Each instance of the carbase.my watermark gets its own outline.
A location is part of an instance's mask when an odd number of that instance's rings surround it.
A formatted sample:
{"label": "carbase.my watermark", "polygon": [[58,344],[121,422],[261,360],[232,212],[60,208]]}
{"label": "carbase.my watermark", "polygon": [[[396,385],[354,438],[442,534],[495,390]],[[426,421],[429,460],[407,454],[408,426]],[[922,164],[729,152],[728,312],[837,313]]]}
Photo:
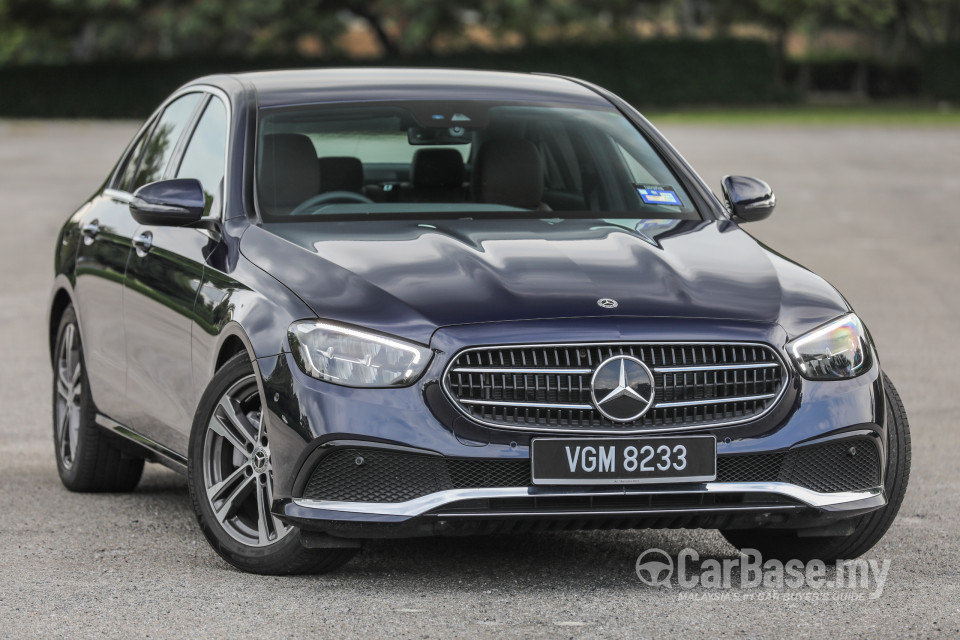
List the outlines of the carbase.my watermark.
{"label": "carbase.my watermark", "polygon": [[[689,548],[682,549],[675,559],[662,549],[652,548],[641,553],[636,562],[636,573],[643,584],[658,587],[672,587],[675,583],[680,589],[690,590],[698,587],[720,591],[727,590],[720,593],[680,593],[680,599],[727,600],[858,600],[879,598],[882,594],[891,563],[888,559],[882,561],[871,559],[841,560],[828,564],[820,560],[803,561],[796,559],[785,561],[774,559],[764,560],[756,549],[742,549],[740,557],[718,559],[708,558],[701,561],[698,552]],[[737,588],[741,590],[764,589],[760,592],[728,591]],[[797,593],[790,592],[804,587],[814,590]]]}

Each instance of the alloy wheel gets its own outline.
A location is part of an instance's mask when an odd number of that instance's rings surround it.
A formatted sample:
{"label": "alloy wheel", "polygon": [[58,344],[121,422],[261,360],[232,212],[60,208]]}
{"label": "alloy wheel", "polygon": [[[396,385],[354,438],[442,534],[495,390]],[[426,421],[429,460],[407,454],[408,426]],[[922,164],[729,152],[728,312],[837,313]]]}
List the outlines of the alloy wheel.
{"label": "alloy wheel", "polygon": [[220,398],[208,423],[203,443],[202,458],[205,493],[214,515],[224,531],[234,539],[248,546],[263,547],[276,543],[294,530],[273,516],[269,509],[273,499],[273,478],[269,444],[262,412],[262,403],[255,377],[250,375],[234,383]]}
{"label": "alloy wheel", "polygon": [[64,329],[58,346],[55,405],[55,441],[57,448],[57,453],[64,468],[70,470],[75,459],[81,420],[81,402],[83,393],[80,348],[76,323],[70,323]]}

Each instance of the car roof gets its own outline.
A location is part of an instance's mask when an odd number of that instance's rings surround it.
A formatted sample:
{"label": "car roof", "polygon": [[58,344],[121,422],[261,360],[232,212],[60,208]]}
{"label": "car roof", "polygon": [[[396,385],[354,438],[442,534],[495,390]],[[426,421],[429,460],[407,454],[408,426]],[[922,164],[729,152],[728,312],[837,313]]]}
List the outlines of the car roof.
{"label": "car roof", "polygon": [[319,69],[285,70],[242,73],[230,76],[255,89],[260,107],[276,107],[307,104],[339,102],[421,100],[480,100],[557,103],[610,107],[610,103],[593,90],[573,80],[556,76],[519,73],[454,69],[396,68],[327,68]]}

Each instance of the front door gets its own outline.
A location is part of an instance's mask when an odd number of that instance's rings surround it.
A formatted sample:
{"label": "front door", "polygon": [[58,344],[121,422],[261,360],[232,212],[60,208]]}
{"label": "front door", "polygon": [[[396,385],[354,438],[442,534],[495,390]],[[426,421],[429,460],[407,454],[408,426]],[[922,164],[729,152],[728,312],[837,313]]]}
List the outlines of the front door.
{"label": "front door", "polygon": [[[203,390],[192,377],[191,339],[196,300],[202,280],[205,258],[216,244],[215,234],[198,228],[141,226],[136,229],[126,277],[124,326],[126,335],[127,379],[127,397],[131,415],[130,424],[143,435],[175,451],[186,451],[194,414]],[[228,112],[220,98],[209,96],[192,132],[166,173],[167,178],[197,178],[207,194],[207,215],[220,216],[219,190],[224,171]]]}

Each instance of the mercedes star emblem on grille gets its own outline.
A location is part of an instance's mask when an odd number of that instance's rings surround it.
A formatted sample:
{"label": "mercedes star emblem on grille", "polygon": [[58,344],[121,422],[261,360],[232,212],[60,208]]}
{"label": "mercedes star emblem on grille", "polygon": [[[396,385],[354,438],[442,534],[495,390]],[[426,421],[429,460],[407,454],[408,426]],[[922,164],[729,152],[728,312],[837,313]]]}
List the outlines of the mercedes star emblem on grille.
{"label": "mercedes star emblem on grille", "polygon": [[597,300],[597,304],[601,307],[607,309],[612,309],[618,307],[618,303],[615,299],[607,298],[602,298]]}
{"label": "mercedes star emblem on grille", "polygon": [[612,420],[620,422],[631,422],[643,416],[652,406],[654,398],[654,380],[650,369],[641,361],[630,356],[618,355],[604,361],[595,369],[591,382],[591,394],[594,405],[601,414]]}

